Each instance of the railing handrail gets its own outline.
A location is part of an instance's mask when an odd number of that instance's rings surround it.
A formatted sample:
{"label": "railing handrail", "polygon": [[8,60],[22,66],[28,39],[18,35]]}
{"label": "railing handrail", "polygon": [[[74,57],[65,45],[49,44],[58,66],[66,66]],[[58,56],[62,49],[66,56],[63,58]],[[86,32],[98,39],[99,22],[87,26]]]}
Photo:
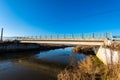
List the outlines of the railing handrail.
{"label": "railing handrail", "polygon": [[59,34],[49,35],[45,35],[41,36],[43,35],[37,36],[33,36],[29,37],[31,36],[25,37],[14,37],[16,40],[21,39],[63,39],[61,38],[66,39],[75,39],[80,38],[78,39],[91,38],[103,38],[112,39],[113,38],[112,33],[108,32],[101,32],[99,33],[95,32],[97,33],[91,32],[93,33],[87,33],[73,34]]}

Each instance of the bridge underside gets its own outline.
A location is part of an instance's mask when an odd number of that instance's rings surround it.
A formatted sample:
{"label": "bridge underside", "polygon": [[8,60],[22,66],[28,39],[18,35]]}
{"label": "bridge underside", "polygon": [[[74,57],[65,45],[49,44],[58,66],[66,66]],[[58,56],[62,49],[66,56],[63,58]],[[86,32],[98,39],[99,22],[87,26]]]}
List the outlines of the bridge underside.
{"label": "bridge underside", "polygon": [[105,43],[101,42],[58,42],[54,41],[56,42],[50,41],[22,41],[20,42],[27,43],[41,43],[54,44],[61,44],[74,45],[103,45]]}
{"label": "bridge underside", "polygon": [[107,39],[58,39],[60,40],[56,39],[51,39],[53,40],[49,39],[31,39],[33,40],[27,39],[23,39],[25,40],[19,40],[23,43],[36,43],[40,44],[41,43],[54,44],[61,44],[74,45],[104,45],[104,41]]}

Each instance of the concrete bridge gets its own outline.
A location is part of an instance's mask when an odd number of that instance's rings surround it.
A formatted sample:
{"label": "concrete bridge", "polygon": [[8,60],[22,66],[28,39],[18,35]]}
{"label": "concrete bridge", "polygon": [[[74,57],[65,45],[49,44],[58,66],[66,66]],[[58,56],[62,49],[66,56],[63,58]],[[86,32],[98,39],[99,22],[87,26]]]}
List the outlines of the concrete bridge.
{"label": "concrete bridge", "polygon": [[66,34],[60,35],[50,35],[46,36],[48,35],[42,36],[37,37],[39,36],[32,37],[34,36],[30,37],[16,37],[16,40],[18,40],[24,43],[41,43],[56,44],[63,44],[78,45],[109,45],[110,43],[111,38],[112,40],[112,34],[107,32],[105,33],[84,33],[74,35],[72,34],[67,35],[69,34],[65,35]]}
{"label": "concrete bridge", "polygon": [[83,33],[75,35],[71,34],[67,35],[69,34],[65,35],[66,34],[62,35],[53,35],[45,36],[47,35],[41,36],[37,37],[39,36],[32,37],[34,36],[30,37],[15,37],[15,40],[18,40],[22,42],[23,43],[41,43],[56,44],[60,44],[75,45],[99,45],[98,47],[93,49],[96,54],[96,55],[103,63],[107,65],[108,64],[114,64],[118,63],[119,58],[118,53],[119,55],[119,51],[112,51],[111,49],[103,47],[103,45],[110,45],[112,40],[113,40],[114,37],[113,37],[111,33],[106,32],[104,33]]}

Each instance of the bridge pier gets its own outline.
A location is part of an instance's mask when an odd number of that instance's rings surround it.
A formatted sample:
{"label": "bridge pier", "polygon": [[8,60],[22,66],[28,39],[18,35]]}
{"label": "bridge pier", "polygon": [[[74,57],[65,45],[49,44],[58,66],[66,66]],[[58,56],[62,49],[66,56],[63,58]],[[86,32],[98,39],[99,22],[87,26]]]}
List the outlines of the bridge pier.
{"label": "bridge pier", "polygon": [[113,64],[117,64],[119,61],[119,52],[118,51],[114,51],[108,48],[103,48],[101,45],[96,54],[96,56],[106,65]]}

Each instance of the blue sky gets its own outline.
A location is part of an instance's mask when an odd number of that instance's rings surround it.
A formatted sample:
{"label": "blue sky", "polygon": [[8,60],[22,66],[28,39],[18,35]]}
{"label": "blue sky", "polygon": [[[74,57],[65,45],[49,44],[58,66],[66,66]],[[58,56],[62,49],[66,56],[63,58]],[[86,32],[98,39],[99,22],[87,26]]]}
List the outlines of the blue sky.
{"label": "blue sky", "polygon": [[72,33],[78,34],[83,32],[87,33],[92,32],[112,32],[117,35],[120,34],[120,0],[0,0],[0,28],[3,27],[4,29],[4,36],[34,36],[38,35],[37,36],[44,34],[74,34]]}

